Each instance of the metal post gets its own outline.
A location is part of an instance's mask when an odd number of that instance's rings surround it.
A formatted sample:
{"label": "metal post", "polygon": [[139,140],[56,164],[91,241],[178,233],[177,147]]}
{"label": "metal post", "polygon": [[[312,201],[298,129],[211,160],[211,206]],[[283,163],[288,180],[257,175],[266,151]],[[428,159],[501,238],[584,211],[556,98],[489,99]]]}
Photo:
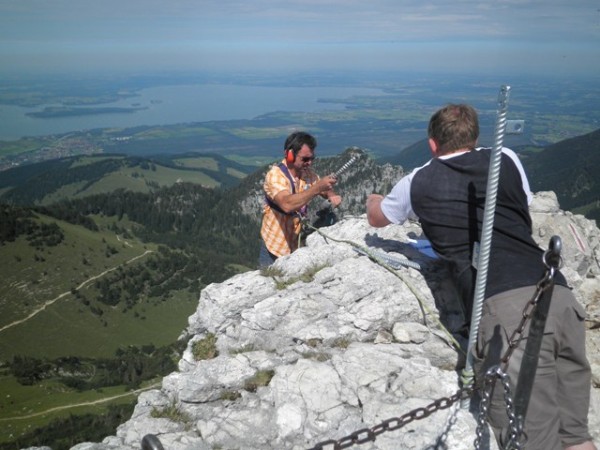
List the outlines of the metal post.
{"label": "metal post", "polygon": [[[494,219],[500,171],[503,142],[505,132],[510,86],[501,86],[498,98],[498,107],[493,149],[491,153],[486,192],[486,198],[478,258],[476,259],[477,273],[474,295],[467,354],[466,359],[466,365],[463,370],[462,381],[463,387],[472,386],[474,382],[473,361],[472,350],[476,342],[482,310],[486,287]],[[468,408],[469,400],[467,399],[462,402],[462,408]]]}

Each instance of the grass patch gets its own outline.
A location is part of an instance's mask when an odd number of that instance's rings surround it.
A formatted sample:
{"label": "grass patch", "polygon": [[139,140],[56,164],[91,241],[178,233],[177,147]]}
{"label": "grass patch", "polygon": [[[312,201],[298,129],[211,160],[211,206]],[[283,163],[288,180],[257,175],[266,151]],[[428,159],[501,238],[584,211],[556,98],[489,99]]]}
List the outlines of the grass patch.
{"label": "grass patch", "polygon": [[324,352],[306,352],[302,353],[303,358],[308,359],[314,360],[319,362],[323,362],[327,361],[332,358],[331,357],[330,355]]}
{"label": "grass patch", "polygon": [[345,349],[350,345],[350,341],[348,339],[341,337],[339,338],[337,338],[332,342],[331,347],[333,347]]}
{"label": "grass patch", "polygon": [[219,398],[224,401],[234,401],[240,398],[241,398],[241,394],[237,391],[236,391],[227,390],[222,392]]}
{"label": "grass patch", "polygon": [[[37,307],[76,286],[93,276],[97,276],[104,270],[116,267],[135,257],[142,255],[146,250],[145,245],[138,241],[131,241],[129,246],[124,245],[113,232],[108,231],[94,232],[82,227],[45,216],[39,215],[39,224],[50,224],[55,223],[64,231],[65,239],[58,246],[36,248],[29,245],[24,236],[18,237],[14,242],[6,243],[2,248],[3,256],[0,260],[0,270],[3,275],[0,287],[3,293],[0,303],[0,326],[25,317]],[[109,248],[113,250],[107,254]]]}
{"label": "grass patch", "polygon": [[260,387],[267,386],[270,382],[275,373],[273,370],[263,370],[257,372],[253,377],[247,380],[244,384],[244,390],[251,392],[255,392]]}
{"label": "grass patch", "polygon": [[119,188],[140,192],[149,192],[159,186],[163,187],[172,185],[178,182],[189,182],[202,185],[206,187],[218,187],[220,183],[202,172],[194,171],[180,170],[157,165],[155,171],[142,169],[138,167],[124,168],[120,170],[109,174],[105,176],[97,182],[89,186],[86,190],[79,193],[78,197],[82,197],[95,194],[112,192]]}
{"label": "grass patch", "polygon": [[[97,301],[98,292],[94,277],[112,276],[130,261],[127,267],[146,264],[151,254],[142,255],[148,250],[157,250],[155,245],[141,243],[138,239],[120,237],[108,230],[97,232],[40,215],[40,223],[58,223],[65,235],[65,240],[55,247],[33,248],[22,235],[13,242],[5,243],[2,248],[3,256],[0,260],[0,270],[3,275],[0,284],[0,327],[8,326],[0,332],[0,360],[10,360],[15,355],[25,355],[41,358],[54,358],[67,355],[95,357],[110,357],[122,345],[141,345],[152,343],[158,347],[174,342],[197,305],[198,293],[185,289],[170,292],[166,298],[140,297],[136,306],[125,312],[122,307],[109,307]],[[39,310],[34,316],[27,317]]]}
{"label": "grass patch", "polygon": [[315,348],[322,343],[322,339],[318,338],[311,338],[306,341],[306,343],[307,345],[313,348]]}
{"label": "grass patch", "polygon": [[287,278],[283,278],[285,274],[279,269],[272,266],[261,269],[261,275],[267,277],[271,277],[275,282],[277,290],[282,290],[299,281],[306,283],[312,282],[315,276],[319,271],[328,266],[323,264],[324,265],[317,265],[310,267],[301,274],[297,276]]}
{"label": "grass patch", "polygon": [[275,278],[276,277],[282,277],[284,276],[284,272],[280,269],[277,268],[273,266],[269,266],[265,268],[261,268],[260,273],[262,276]]}
{"label": "grass patch", "polygon": [[[125,386],[112,386],[96,390],[79,392],[73,389],[68,388],[63,384],[53,379],[43,380],[31,386],[21,386],[13,376],[4,373],[0,375],[0,443],[6,443],[25,435],[38,428],[46,426],[55,420],[67,418],[72,415],[93,414],[103,414],[107,412],[110,405],[119,404],[129,404],[135,400],[136,394],[132,391],[127,391]],[[95,404],[89,403],[103,400],[114,396],[112,400]],[[146,382],[143,386],[149,386],[152,382]]]}
{"label": "grass patch", "polygon": [[49,139],[46,137],[25,137],[27,138],[22,138],[16,141],[0,141],[0,156],[3,156],[17,154],[35,151],[40,149],[49,143]]}
{"label": "grass patch", "polygon": [[305,272],[298,277],[300,281],[307,283],[311,282],[313,281],[315,276],[320,270],[321,270],[328,266],[324,264],[320,265],[316,265],[307,269]]}
{"label": "grass patch", "polygon": [[173,161],[176,165],[189,168],[200,169],[205,169],[217,172],[219,169],[217,161],[214,158],[206,156],[199,156],[192,158],[182,158],[174,159]]}
{"label": "grass patch", "polygon": [[196,341],[192,344],[192,353],[194,357],[197,361],[203,360],[212,359],[218,356],[218,351],[216,347],[217,337],[213,334],[209,332],[203,339]]}
{"label": "grass patch", "polygon": [[150,414],[151,418],[164,418],[175,422],[187,424],[191,422],[191,419],[189,415],[181,410],[175,403],[171,403],[171,404],[163,408],[153,408]]}

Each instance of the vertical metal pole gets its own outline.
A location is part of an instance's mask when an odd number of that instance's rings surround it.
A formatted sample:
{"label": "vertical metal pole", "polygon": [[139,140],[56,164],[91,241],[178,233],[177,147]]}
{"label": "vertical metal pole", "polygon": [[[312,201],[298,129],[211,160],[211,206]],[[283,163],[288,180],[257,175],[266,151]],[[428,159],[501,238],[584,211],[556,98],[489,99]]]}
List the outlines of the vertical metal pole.
{"label": "vertical metal pole", "polygon": [[[474,381],[472,349],[476,343],[486,287],[494,219],[500,171],[503,142],[505,132],[510,86],[501,86],[498,98],[498,106],[493,148],[491,153],[486,192],[486,198],[480,243],[479,254],[477,261],[477,274],[474,295],[465,370],[463,368],[462,382],[463,386],[472,386]],[[462,402],[463,409],[468,407],[468,399]]]}

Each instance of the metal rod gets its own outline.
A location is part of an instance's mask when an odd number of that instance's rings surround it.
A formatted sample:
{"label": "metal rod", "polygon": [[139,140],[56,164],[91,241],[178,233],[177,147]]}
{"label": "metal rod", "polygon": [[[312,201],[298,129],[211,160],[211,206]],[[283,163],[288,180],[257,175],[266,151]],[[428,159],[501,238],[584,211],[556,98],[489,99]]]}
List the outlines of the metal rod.
{"label": "metal rod", "polygon": [[357,156],[352,156],[350,160],[347,162],[339,169],[333,174],[336,178],[337,177],[343,173],[345,171],[354,163],[358,160]]}
{"label": "metal rod", "polygon": [[[494,219],[500,171],[503,142],[505,132],[510,86],[501,86],[498,98],[498,106],[494,142],[490,157],[490,162],[486,192],[486,198],[480,243],[479,254],[476,261],[477,271],[469,336],[466,364],[462,379],[465,386],[471,386],[474,381],[473,367],[474,361],[472,350],[476,342],[482,310],[486,287]],[[464,401],[462,407],[467,407]]]}

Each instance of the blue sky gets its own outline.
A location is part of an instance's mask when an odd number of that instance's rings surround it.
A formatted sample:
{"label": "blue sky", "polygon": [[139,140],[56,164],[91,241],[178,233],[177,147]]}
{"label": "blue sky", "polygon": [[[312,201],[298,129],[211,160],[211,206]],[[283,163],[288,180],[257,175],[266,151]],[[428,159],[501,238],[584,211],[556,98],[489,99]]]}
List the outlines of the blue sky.
{"label": "blue sky", "polygon": [[87,71],[132,72],[156,70],[199,70],[282,73],[288,71],[372,70],[427,71],[462,73],[487,73],[498,72],[522,74],[548,73],[563,76],[600,73],[600,0],[369,0],[5,0],[0,0],[0,71],[72,72]]}

